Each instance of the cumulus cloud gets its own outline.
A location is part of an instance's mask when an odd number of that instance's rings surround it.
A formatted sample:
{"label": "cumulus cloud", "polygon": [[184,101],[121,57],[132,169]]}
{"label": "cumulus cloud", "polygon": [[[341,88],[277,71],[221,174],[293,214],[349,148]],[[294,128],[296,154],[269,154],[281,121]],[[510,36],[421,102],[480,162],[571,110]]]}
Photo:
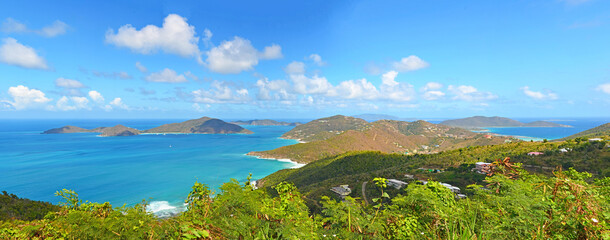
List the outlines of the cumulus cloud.
{"label": "cumulus cloud", "polygon": [[53,100],[46,97],[44,92],[36,89],[31,89],[22,85],[14,87],[9,87],[8,94],[12,97],[12,101],[3,100],[2,102],[11,106],[16,110],[20,110],[30,108],[38,108],[45,107],[47,103]]}
{"label": "cumulus cloud", "polygon": [[187,19],[175,14],[170,14],[164,20],[162,27],[152,25],[148,25],[139,30],[128,24],[119,28],[116,34],[110,28],[106,33],[106,42],[121,47],[125,47],[130,49],[135,52],[143,54],[151,54],[161,50],[166,53],[179,55],[185,57],[197,57],[201,54],[198,45],[199,39],[196,35],[195,27],[187,23]]}
{"label": "cumulus cloud", "polygon": [[193,102],[198,103],[208,103],[206,104],[215,103],[242,103],[246,102],[249,98],[249,91],[244,88],[234,89],[224,82],[218,81],[214,81],[211,85],[209,89],[201,89],[193,91],[192,90]]}
{"label": "cumulus cloud", "polygon": [[0,45],[0,62],[25,68],[38,69],[48,69],[47,63],[43,58],[39,56],[33,48],[20,44],[16,39],[10,38],[5,38],[2,45]]}
{"label": "cumulus cloud", "polygon": [[398,72],[394,71],[390,71],[382,75],[382,83],[380,87],[380,94],[379,98],[388,100],[404,102],[406,101],[410,101],[414,98],[415,92],[412,85],[405,83],[400,83],[395,80],[396,76],[397,76]]}
{"label": "cumulus cloud", "polygon": [[105,100],[101,93],[100,93],[97,91],[93,90],[88,92],[89,97],[95,102],[99,104],[103,104]]}
{"label": "cumulus cloud", "polygon": [[471,101],[479,101],[492,100],[497,98],[497,96],[489,92],[483,92],[479,91],[473,86],[462,85],[458,86],[450,85],[448,87],[448,91],[453,94],[452,99],[456,100]]}
{"label": "cumulus cloud", "polygon": [[321,66],[327,65],[326,64],[322,59],[320,55],[316,54],[312,54],[307,58],[309,59],[315,63],[316,65]]}
{"label": "cumulus cloud", "polygon": [[357,80],[352,80],[344,81],[329,91],[328,96],[336,96],[347,99],[374,99],[379,97],[379,93],[376,87],[365,79],[361,79]]}
{"label": "cumulus cloud", "polygon": [[129,110],[129,107],[124,103],[123,103],[121,98],[114,98],[109,104],[114,107],[126,110]]}
{"label": "cumulus cloud", "polygon": [[603,83],[605,84],[601,84],[596,88],[597,90],[607,94],[610,94],[610,83]]}
{"label": "cumulus cloud", "polygon": [[295,95],[290,93],[290,85],[287,81],[283,80],[268,80],[267,78],[263,78],[256,81],[256,87],[258,87],[259,91],[256,97],[260,100],[292,100],[297,99]]}
{"label": "cumulus cloud", "polygon": [[145,77],[146,81],[153,82],[178,83],[185,82],[189,81],[182,74],[178,75],[175,71],[171,69],[165,68],[165,69],[159,72],[152,73]]}
{"label": "cumulus cloud", "polygon": [[44,27],[38,30],[34,29],[30,29],[23,23],[11,18],[7,18],[2,24],[0,30],[7,33],[35,33],[47,37],[54,37],[66,33],[69,27],[67,24],[61,21],[57,20],[50,25]]}
{"label": "cumulus cloud", "polygon": [[76,80],[68,79],[60,77],[55,80],[55,84],[57,87],[68,88],[85,88],[86,86],[80,82]]}
{"label": "cumulus cloud", "polygon": [[205,65],[212,71],[214,72],[226,74],[236,74],[245,71],[252,70],[258,63],[262,59],[274,59],[282,57],[280,45],[274,45],[265,47],[264,51],[260,52],[254,48],[249,40],[238,37],[234,37],[234,39],[230,41],[224,41],[218,46],[213,48],[206,52],[207,57]]}
{"label": "cumulus cloud", "polygon": [[88,106],[89,100],[85,97],[69,97],[63,96],[63,97],[59,99],[56,103],[56,109],[63,111],[72,111],[76,110],[85,109],[89,110],[92,109]]}
{"label": "cumulus cloud", "polygon": [[148,70],[144,65],[139,62],[135,62],[137,63],[135,65],[138,70],[143,73],[147,73],[148,71]]}
{"label": "cumulus cloud", "polygon": [[429,66],[429,63],[426,62],[418,57],[414,55],[412,55],[401,59],[400,61],[392,63],[394,70],[401,72],[405,72],[418,70]]}
{"label": "cumulus cloud", "polygon": [[554,100],[558,99],[558,95],[555,93],[549,90],[546,90],[545,93],[538,91],[534,91],[530,90],[529,86],[525,86],[521,88],[521,89],[525,95],[531,98],[538,100]]}
{"label": "cumulus cloud", "polygon": [[304,74],[305,72],[305,64],[302,62],[294,61],[290,63],[284,68],[284,71],[289,74]]}
{"label": "cumulus cloud", "polygon": [[423,93],[423,98],[426,100],[437,100],[442,98],[446,95],[443,91],[439,90],[443,88],[443,84],[435,82],[428,82],[425,86],[420,89]]}

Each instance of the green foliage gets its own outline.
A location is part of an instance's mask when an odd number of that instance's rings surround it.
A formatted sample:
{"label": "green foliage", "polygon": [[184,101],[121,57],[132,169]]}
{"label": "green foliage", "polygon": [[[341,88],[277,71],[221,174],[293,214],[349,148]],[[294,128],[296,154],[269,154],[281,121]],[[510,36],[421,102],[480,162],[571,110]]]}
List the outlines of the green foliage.
{"label": "green foliage", "polygon": [[0,221],[5,220],[14,219],[32,221],[30,220],[41,219],[49,212],[59,211],[60,207],[45,202],[35,201],[18,197],[14,194],[10,194],[3,190],[1,195],[0,193]]}

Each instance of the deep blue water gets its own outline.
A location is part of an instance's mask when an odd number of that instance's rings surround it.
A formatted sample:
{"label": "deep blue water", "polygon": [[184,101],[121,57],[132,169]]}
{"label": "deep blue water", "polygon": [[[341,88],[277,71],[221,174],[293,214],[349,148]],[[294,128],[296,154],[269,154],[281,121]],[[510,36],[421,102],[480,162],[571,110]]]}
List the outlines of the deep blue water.
{"label": "deep blue water", "polygon": [[292,163],[257,158],[243,155],[251,151],[267,150],[296,143],[296,141],[277,138],[293,127],[285,126],[245,126],[255,134],[188,134],[144,135],[124,137],[98,137],[96,133],[52,134],[39,134],[45,130],[70,124],[87,128],[120,124],[139,129],[145,129],[180,120],[0,120],[0,190],[4,190],[22,197],[56,203],[62,200],[54,196],[55,192],[64,188],[75,190],[81,199],[97,202],[109,202],[116,206],[124,204],[131,205],[148,199],[157,209],[179,207],[195,181],[206,183],[213,189],[233,178],[243,182],[249,173],[253,173],[254,179],[261,178],[278,170],[293,167]]}
{"label": "deep blue water", "polygon": [[562,127],[558,128],[536,127],[521,127],[499,128],[487,128],[490,132],[503,135],[509,135],[518,137],[524,140],[529,140],[540,141],[544,139],[552,140],[553,139],[557,139],[572,135],[598,126],[610,122],[610,118],[581,118],[559,119],[554,118],[552,119],[542,119],[520,118],[515,119],[525,123],[540,120],[550,121],[561,124],[573,126],[569,128],[564,128]]}

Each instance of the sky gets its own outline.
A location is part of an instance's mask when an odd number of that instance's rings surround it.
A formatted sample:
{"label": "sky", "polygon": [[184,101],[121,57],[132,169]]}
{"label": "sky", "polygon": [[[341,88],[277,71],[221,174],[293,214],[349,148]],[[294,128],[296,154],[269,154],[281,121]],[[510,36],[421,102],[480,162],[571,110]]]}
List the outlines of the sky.
{"label": "sky", "polygon": [[0,2],[0,118],[192,118],[205,116],[236,119],[272,118],[279,119],[310,119],[334,115],[385,114],[408,118],[457,118],[477,115],[515,117],[610,117],[610,1],[594,0],[470,1],[216,1],[25,1]]}

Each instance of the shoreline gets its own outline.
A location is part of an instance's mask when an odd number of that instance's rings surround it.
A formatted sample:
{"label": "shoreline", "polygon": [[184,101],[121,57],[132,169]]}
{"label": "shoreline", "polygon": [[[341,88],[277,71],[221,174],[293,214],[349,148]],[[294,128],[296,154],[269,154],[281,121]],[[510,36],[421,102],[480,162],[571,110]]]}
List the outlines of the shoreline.
{"label": "shoreline", "polygon": [[[528,141],[532,140],[536,142],[545,140],[542,138],[528,136],[510,135],[501,134],[490,131],[492,130],[486,129],[482,129],[484,130],[470,130],[471,132],[480,133],[484,133],[488,135],[497,136],[507,137],[511,138],[515,138],[519,139],[523,141]],[[549,140],[556,140],[554,139],[546,139]]]}
{"label": "shoreline", "polygon": [[301,163],[291,160],[293,159],[283,158],[264,157],[256,155],[249,155],[249,153],[243,154],[247,156],[252,157],[259,159],[271,160],[289,163],[293,164],[293,166],[288,169],[295,169],[300,168],[308,164],[303,163]]}

